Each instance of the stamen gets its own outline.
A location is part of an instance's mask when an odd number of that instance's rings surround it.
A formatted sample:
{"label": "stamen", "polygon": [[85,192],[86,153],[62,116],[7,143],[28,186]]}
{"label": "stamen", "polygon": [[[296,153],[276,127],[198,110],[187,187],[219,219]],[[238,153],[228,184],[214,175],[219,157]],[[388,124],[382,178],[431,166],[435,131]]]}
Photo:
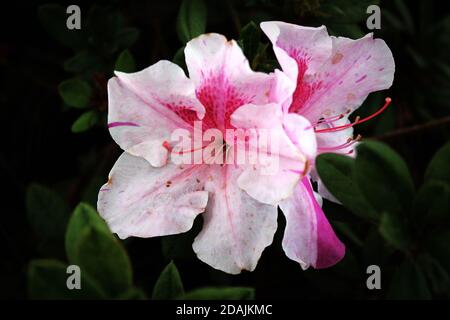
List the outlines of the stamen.
{"label": "stamen", "polygon": [[321,119],[315,123],[311,124],[311,126],[306,127],[305,130],[309,130],[317,126],[318,125],[323,124],[327,124],[332,123],[343,118],[344,116],[344,114],[339,114],[341,115],[333,116]]}
{"label": "stamen", "polygon": [[318,149],[321,151],[334,151],[342,149],[344,149],[351,146],[357,142],[361,140],[362,136],[360,135],[359,135],[355,138],[350,138],[344,143],[340,145],[333,147],[319,147]]}
{"label": "stamen", "polygon": [[359,116],[357,116],[354,122],[349,124],[344,125],[330,128],[322,129],[315,130],[316,133],[322,133],[338,131],[346,129],[358,124],[360,124],[369,120],[370,120],[380,114],[389,106],[391,102],[391,98],[387,97],[385,100],[385,103],[382,108],[381,108],[377,111],[371,115],[367,117],[362,119],[361,120]]}
{"label": "stamen", "polygon": [[200,148],[187,150],[178,151],[178,152],[173,151],[174,154],[181,155],[188,153],[190,153],[201,150],[205,149],[208,146],[206,145]]}

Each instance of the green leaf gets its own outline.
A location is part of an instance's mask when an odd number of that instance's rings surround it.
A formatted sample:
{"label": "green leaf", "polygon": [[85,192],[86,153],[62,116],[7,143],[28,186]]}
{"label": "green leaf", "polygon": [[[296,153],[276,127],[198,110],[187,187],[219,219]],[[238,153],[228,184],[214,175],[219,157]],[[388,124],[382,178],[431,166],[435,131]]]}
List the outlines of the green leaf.
{"label": "green leaf", "polygon": [[93,226],[83,230],[78,239],[74,242],[75,251],[73,256],[71,262],[79,266],[83,272],[87,273],[91,278],[95,279],[102,289],[112,297],[116,297],[129,290],[132,285],[132,272],[131,263],[125,250],[119,242],[115,238]]}
{"label": "green leaf", "polygon": [[449,167],[450,159],[450,142],[446,143],[434,156],[429,164],[425,174],[425,180],[431,180],[431,179],[444,181],[450,184],[450,165]]}
{"label": "green leaf", "polygon": [[141,32],[137,29],[132,27],[128,27],[120,30],[117,35],[116,40],[118,44],[119,47],[124,48],[128,48],[136,42],[139,37],[140,33]]}
{"label": "green leaf", "polygon": [[427,242],[427,246],[429,253],[439,261],[443,265],[446,270],[450,270],[450,245],[449,247],[450,239],[450,230],[443,233],[433,234],[431,238]]}
{"label": "green leaf", "polygon": [[[256,71],[267,72],[272,72],[279,66],[277,65],[271,65],[271,61],[274,61],[272,60],[267,58],[267,50],[269,46],[267,42],[266,44],[259,43],[256,54],[252,61],[251,62],[251,68]],[[278,64],[277,60],[275,64]]]}
{"label": "green leaf", "polygon": [[365,218],[376,218],[377,214],[371,205],[367,201],[355,182],[353,177],[353,173],[355,166],[355,160],[347,156],[328,153],[330,154],[321,154],[316,159],[316,166],[320,177],[326,188],[349,210],[356,215]]}
{"label": "green leaf", "polygon": [[419,190],[414,200],[413,211],[414,222],[419,228],[423,229],[428,226],[440,226],[444,227],[450,223],[450,185],[444,182],[437,180],[430,180],[423,185]]}
{"label": "green leaf", "polygon": [[206,27],[207,8],[203,0],[183,0],[180,7],[178,14],[177,21],[177,31],[179,39],[182,43],[186,43],[193,38],[205,33]]}
{"label": "green leaf", "polygon": [[343,24],[354,23],[360,23],[364,21],[367,17],[366,9],[369,5],[378,4],[379,1],[375,0],[335,0],[331,1],[324,1],[320,6],[319,15],[327,19],[327,21]]}
{"label": "green leaf", "polygon": [[152,299],[157,300],[165,300],[174,299],[184,294],[184,290],[180,275],[174,263],[170,262],[162,272],[157,281],[153,289]]}
{"label": "green leaf", "polygon": [[119,299],[128,300],[147,300],[147,297],[144,291],[140,289],[135,287],[131,287],[129,290],[122,294],[118,297]]}
{"label": "green leaf", "polygon": [[411,241],[406,227],[406,223],[402,219],[402,217],[397,214],[389,213],[386,212],[382,214],[379,227],[379,232],[388,243],[394,247],[400,250],[406,251],[408,248]]}
{"label": "green leaf", "polygon": [[253,61],[257,54],[260,42],[260,36],[261,32],[258,26],[252,21],[251,21],[241,29],[240,34],[240,42],[242,46],[243,51],[245,55],[253,66]]}
{"label": "green leaf", "polygon": [[82,73],[88,73],[102,70],[103,66],[102,60],[97,56],[87,51],[81,51],[75,55],[64,62],[64,70],[69,72],[81,74]]}
{"label": "green leaf", "polygon": [[175,54],[172,60],[172,62],[173,62],[182,68],[186,73],[187,68],[185,60],[185,57],[184,52],[185,46],[184,46],[180,48],[179,48]]}
{"label": "green leaf", "polygon": [[333,226],[337,231],[345,236],[350,240],[356,245],[361,247],[363,246],[363,242],[355,232],[348,224],[341,222],[334,221]]}
{"label": "green leaf", "polygon": [[188,292],[180,298],[183,300],[254,300],[255,296],[255,291],[253,288],[245,287],[205,287]]}
{"label": "green leaf", "polygon": [[418,262],[422,270],[429,280],[431,289],[434,293],[442,295],[450,292],[450,277],[447,270],[442,266],[438,260],[426,253],[427,254],[421,254],[418,258]]}
{"label": "green leaf", "polygon": [[26,204],[28,220],[37,234],[44,239],[52,239],[63,238],[69,215],[69,208],[62,198],[54,191],[44,186],[33,183],[28,187],[26,195]]}
{"label": "green leaf", "polygon": [[93,175],[89,180],[84,188],[84,189],[81,195],[81,201],[88,203],[88,204],[96,206],[98,198],[98,194],[101,187],[104,183],[104,177],[101,175]]}
{"label": "green leaf", "polygon": [[46,4],[38,7],[38,18],[40,22],[49,34],[57,41],[61,44],[75,49],[80,48],[86,45],[86,41],[83,30],[83,19],[82,22],[82,30],[70,30],[66,27],[66,23],[68,16],[66,12],[66,7],[56,4]]}
{"label": "green leaf", "polygon": [[93,227],[111,237],[114,238],[105,222],[99,215],[96,210],[89,205],[85,203],[80,203],[75,209],[69,222],[66,233],[65,238],[65,242],[66,254],[69,262],[74,263],[75,256],[77,251],[76,244],[80,241],[80,237],[84,230],[88,229]]}
{"label": "green leaf", "polygon": [[384,211],[394,213],[398,213],[409,212],[414,194],[414,186],[407,165],[399,155],[389,147],[383,143],[372,141],[366,141],[357,147],[357,156],[355,164],[355,174],[357,185],[365,197],[372,206],[380,212]]}
{"label": "green leaf", "polygon": [[92,94],[92,90],[90,86],[86,81],[79,79],[69,79],[64,81],[60,83],[58,87],[59,93],[63,101],[69,106],[77,108],[86,108],[89,104]]}
{"label": "green leaf", "polygon": [[106,56],[110,55],[117,51],[119,47],[118,38],[119,31],[123,22],[123,17],[118,11],[118,10],[111,6],[102,6],[98,4],[93,4],[89,9],[86,15],[85,13],[86,29],[89,34],[88,42],[91,47],[95,48],[96,51]]}
{"label": "green leaf", "polygon": [[415,299],[419,300],[426,299],[431,299],[431,294],[427,284],[426,278],[419,266],[414,262],[414,261],[406,260],[397,268],[394,274],[391,282],[388,294],[388,299]]}
{"label": "green leaf", "polygon": [[99,122],[99,115],[97,111],[95,110],[85,111],[72,125],[71,130],[74,133],[79,133],[84,132],[92,127]]}
{"label": "green leaf", "polygon": [[122,51],[118,57],[115,63],[115,70],[118,71],[129,73],[134,72],[136,67],[135,65],[135,61],[132,55],[129,50],[125,49],[127,50]]}
{"label": "green leaf", "polygon": [[92,279],[81,270],[81,289],[68,289],[66,282],[70,274],[67,273],[67,265],[57,260],[34,260],[30,262],[28,270],[28,291],[30,299],[98,299],[105,298],[105,296],[101,289],[92,280]]}

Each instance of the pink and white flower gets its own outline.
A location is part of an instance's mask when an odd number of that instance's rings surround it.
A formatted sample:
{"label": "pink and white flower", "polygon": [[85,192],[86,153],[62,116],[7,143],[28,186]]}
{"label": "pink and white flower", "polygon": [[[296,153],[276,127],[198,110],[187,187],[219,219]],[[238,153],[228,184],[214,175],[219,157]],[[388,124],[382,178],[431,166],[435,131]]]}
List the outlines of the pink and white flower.
{"label": "pink and white flower", "polygon": [[[203,35],[187,43],[185,54],[189,75],[188,79],[181,68],[168,61],[161,61],[140,72],[129,74],[119,73],[108,82],[109,102],[108,121],[111,135],[124,151],[111,171],[109,181],[100,190],[97,209],[113,231],[123,238],[130,236],[153,237],[185,232],[190,229],[196,216],[203,212],[203,228],[194,241],[193,248],[199,258],[213,267],[232,274],[254,269],[262,252],[272,241],[277,225],[277,206],[281,208],[287,218],[283,246],[288,257],[297,262],[305,269],[310,266],[321,268],[333,265],[344,256],[345,248],[333,231],[319,204],[321,197],[312,190],[311,177],[318,181],[314,168],[314,158],[321,152],[352,153],[355,142],[352,126],[367,119],[349,123],[348,115],[361,104],[370,92],[388,88],[393,81],[394,65],[392,54],[384,42],[369,35],[357,40],[329,37],[325,27],[315,28],[302,27],[280,22],[265,22],[260,25],[272,42],[275,53],[283,70],[268,74],[253,72],[238,45],[217,34]],[[264,165],[246,164],[234,162],[221,165],[204,163],[178,164],[170,160],[174,145],[170,135],[177,129],[184,129],[195,135],[194,126],[200,119],[203,129],[214,129],[224,133],[228,129],[243,129],[270,130],[276,137],[280,147],[277,155],[280,165],[275,175],[263,174]],[[215,142],[219,150],[227,150],[218,156],[226,158],[240,147],[225,138]],[[318,180],[320,195],[333,199]]]}
{"label": "pink and white flower", "polygon": [[[198,214],[203,213],[203,228],[194,241],[193,248],[199,258],[213,267],[234,274],[247,270],[253,271],[262,252],[272,241],[277,225],[277,205],[292,195],[296,186],[308,170],[308,157],[315,155],[316,147],[314,131],[309,121],[299,115],[291,115],[291,120],[301,132],[300,140],[294,143],[284,131],[282,106],[295,86],[282,72],[267,74],[251,71],[247,60],[235,41],[227,41],[223,36],[216,34],[206,34],[192,40],[186,45],[185,54],[189,75],[189,79],[180,67],[168,61],[161,61],[137,73],[127,74],[119,72],[108,82],[109,106],[108,122],[111,135],[124,151],[112,169],[108,181],[99,191],[98,210],[113,232],[124,238],[131,236],[152,237],[181,233],[189,230]],[[198,164],[182,165],[172,162],[170,155],[174,146],[170,138],[173,131],[181,128],[193,132],[194,123],[201,119],[203,128],[223,131],[230,128],[243,129],[269,130],[278,138],[280,167],[276,175],[261,175],[261,165],[223,164]],[[233,145],[232,141],[218,141],[224,146]],[[229,150],[220,156],[228,157]]]}
{"label": "pink and white flower", "polygon": [[[294,143],[301,143],[301,128],[295,124],[296,118],[290,118],[301,114],[311,122],[316,133],[318,153],[329,152],[352,154],[357,138],[353,138],[353,125],[368,120],[381,112],[389,105],[390,99],[386,99],[386,104],[376,113],[365,119],[359,119],[352,123],[348,120],[349,114],[361,105],[369,93],[389,88],[393,81],[395,66],[391,51],[382,39],[373,39],[372,33],[358,40],[329,36],[324,26],[318,28],[306,27],[275,21],[261,23],[261,27],[272,43],[275,54],[284,72],[294,84],[294,88],[283,104],[285,116],[284,124],[286,131]],[[309,177],[304,177],[297,186],[293,196],[279,204],[286,217],[287,223],[283,241],[283,247],[288,257],[300,263],[303,268],[310,266],[321,268],[331,266],[340,260],[345,255],[345,247],[335,235],[313,193]],[[327,191],[318,178],[313,167],[310,175],[318,182],[318,191],[320,195],[331,200],[336,200]]]}

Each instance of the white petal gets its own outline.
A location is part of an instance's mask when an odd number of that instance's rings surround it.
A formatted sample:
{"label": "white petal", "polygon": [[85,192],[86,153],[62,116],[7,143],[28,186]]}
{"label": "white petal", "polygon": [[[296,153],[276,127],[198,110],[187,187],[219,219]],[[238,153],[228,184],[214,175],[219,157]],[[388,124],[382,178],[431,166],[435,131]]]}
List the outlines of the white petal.
{"label": "white petal", "polygon": [[211,166],[210,176],[205,185],[205,190],[210,191],[210,197],[204,217],[203,229],[194,241],[193,248],[199,259],[215,268],[231,274],[237,274],[244,270],[253,271],[255,268],[264,248],[271,244],[277,225],[277,207],[263,204],[253,199],[238,187],[236,181],[240,171],[230,166]]}
{"label": "white petal", "polygon": [[190,229],[196,216],[205,210],[208,198],[208,191],[202,191],[204,180],[204,166],[189,166],[181,167],[173,164],[169,164],[161,168],[155,168],[142,158],[133,156],[124,152],[119,158],[111,171],[108,182],[100,190],[97,204],[99,213],[105,220],[113,232],[118,234],[121,239],[131,236],[144,237],[154,237],[185,232]]}

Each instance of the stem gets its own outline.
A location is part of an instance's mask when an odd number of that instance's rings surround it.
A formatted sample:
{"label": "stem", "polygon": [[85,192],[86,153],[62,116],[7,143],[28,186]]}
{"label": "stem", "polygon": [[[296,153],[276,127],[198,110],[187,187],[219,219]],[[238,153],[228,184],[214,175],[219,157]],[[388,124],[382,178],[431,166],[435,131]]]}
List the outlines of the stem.
{"label": "stem", "polygon": [[373,137],[371,138],[378,140],[386,140],[396,138],[401,136],[418,132],[435,128],[450,123],[450,116],[449,116],[435,120],[422,124],[416,125],[409,127],[399,129],[388,133]]}

